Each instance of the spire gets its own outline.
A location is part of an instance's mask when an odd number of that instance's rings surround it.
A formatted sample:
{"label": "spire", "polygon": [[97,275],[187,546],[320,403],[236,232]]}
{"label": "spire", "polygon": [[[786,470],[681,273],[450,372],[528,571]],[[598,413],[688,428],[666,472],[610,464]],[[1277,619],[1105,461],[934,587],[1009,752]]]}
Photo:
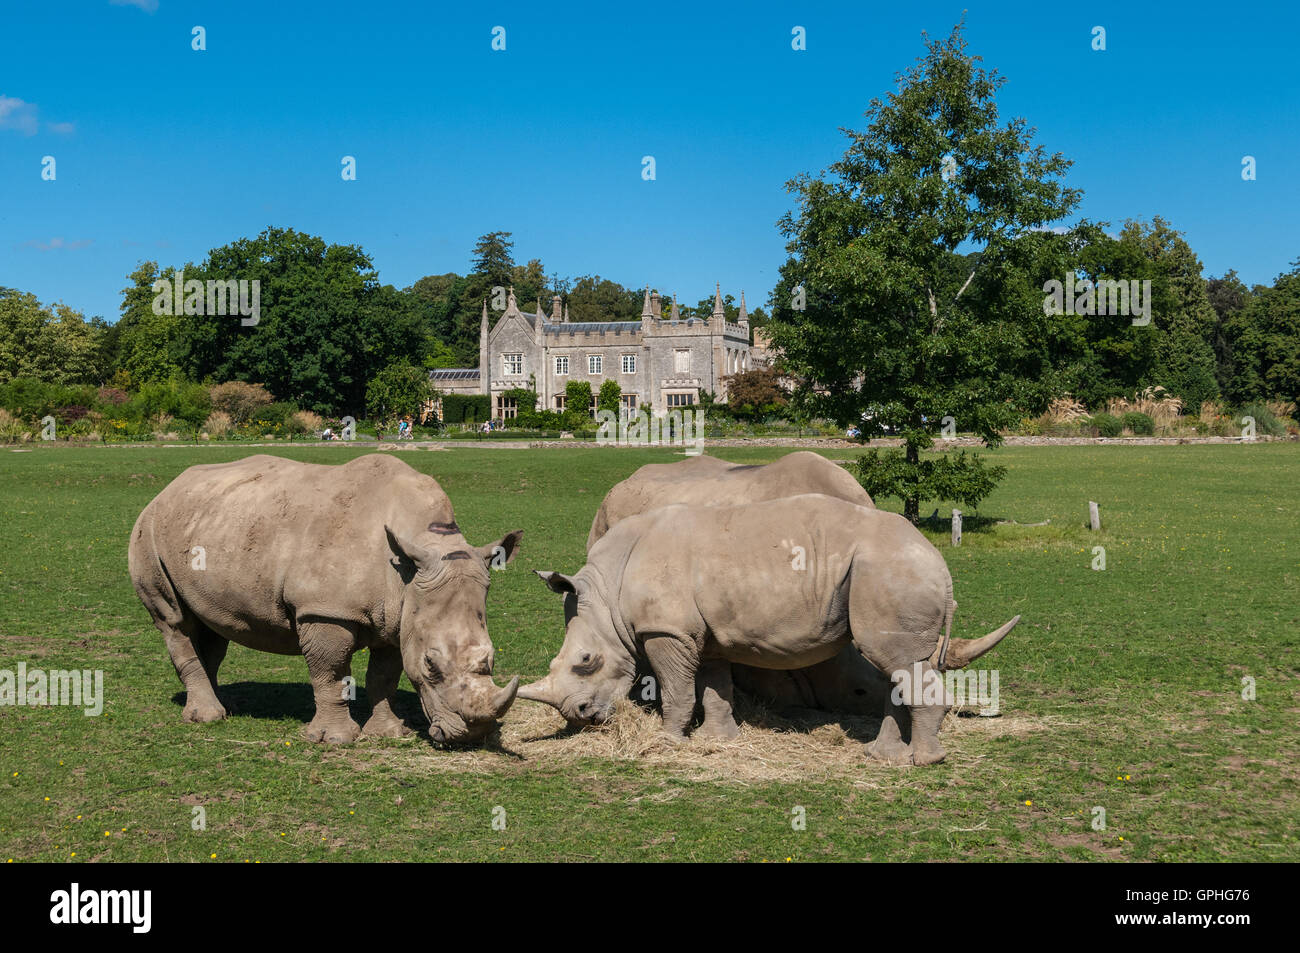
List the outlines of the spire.
{"label": "spire", "polygon": [[653,314],[651,306],[650,290],[648,284],[645,289],[645,293],[642,316],[643,320],[652,318]]}
{"label": "spire", "polygon": [[675,322],[681,319],[676,294],[674,294],[670,311],[670,319]]}
{"label": "spire", "polygon": [[479,351],[479,387],[480,393],[486,394],[490,392],[489,331],[489,322],[487,300],[484,299],[481,316]]}
{"label": "spire", "polygon": [[741,293],[741,298],[737,322],[741,324],[748,324],[748,315],[745,300],[744,290]]}
{"label": "spire", "polygon": [[506,314],[512,313],[519,314],[517,302],[512,285],[509,287]]}
{"label": "spire", "polygon": [[487,302],[484,298],[481,317],[481,323],[480,332],[482,336],[488,334],[489,322]]}
{"label": "spire", "polygon": [[567,303],[564,305],[563,320],[564,323],[568,323],[570,319],[569,316],[569,309]]}
{"label": "spire", "polygon": [[720,284],[717,284],[716,287],[713,313],[713,317],[725,319],[725,309],[720,291]]}

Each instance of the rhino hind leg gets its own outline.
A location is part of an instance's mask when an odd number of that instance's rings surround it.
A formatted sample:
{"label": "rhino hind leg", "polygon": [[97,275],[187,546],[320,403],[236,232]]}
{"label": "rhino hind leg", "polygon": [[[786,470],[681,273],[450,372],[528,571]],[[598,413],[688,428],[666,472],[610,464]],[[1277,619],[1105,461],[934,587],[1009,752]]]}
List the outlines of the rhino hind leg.
{"label": "rhino hind leg", "polygon": [[179,620],[174,624],[165,619],[155,618],[155,624],[162,633],[171,660],[186,692],[186,700],[182,716],[184,721],[192,723],[209,723],[225,719],[228,713],[218,698],[216,678],[218,668],[225,655],[228,643],[224,638],[209,630],[200,622],[183,610],[179,610]]}
{"label": "rhino hind leg", "polygon": [[402,672],[401,650],[392,645],[371,646],[366,678],[366,691],[372,706],[372,714],[363,727],[361,732],[372,737],[402,737],[412,735],[412,731],[393,710],[391,706]]}
{"label": "rhino hind leg", "polygon": [[309,741],[333,744],[353,742],[360,735],[361,729],[351,717],[349,703],[350,692],[345,689],[344,678],[350,675],[352,655],[356,648],[355,632],[346,625],[329,622],[310,622],[299,624],[300,642],[311,678],[316,707],[315,717],[303,728],[303,736]]}
{"label": "rhino hind leg", "polygon": [[700,705],[703,710],[703,722],[694,732],[700,737],[721,740],[731,740],[739,737],[740,732],[734,715],[731,664],[724,660],[711,660],[702,664],[697,677],[697,692]]}

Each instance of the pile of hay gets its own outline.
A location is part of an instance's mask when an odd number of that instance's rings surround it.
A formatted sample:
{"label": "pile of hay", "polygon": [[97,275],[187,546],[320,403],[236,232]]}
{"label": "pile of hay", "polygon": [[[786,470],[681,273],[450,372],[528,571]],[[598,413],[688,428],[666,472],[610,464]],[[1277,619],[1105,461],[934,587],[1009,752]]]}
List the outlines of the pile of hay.
{"label": "pile of hay", "polygon": [[[505,718],[499,732],[482,747],[430,751],[423,736],[399,744],[362,742],[354,751],[360,762],[381,761],[420,774],[483,773],[573,766],[582,759],[629,761],[663,770],[676,779],[740,784],[851,779],[871,787],[871,777],[907,769],[868,760],[863,747],[878,731],[880,719],[809,711],[779,715],[742,696],[736,700],[741,737],[727,742],[691,737],[675,744],[663,737],[661,716],[627,701],[607,724],[578,730],[569,729],[561,716],[547,705],[518,701]],[[942,739],[952,761],[972,742],[1007,734],[1022,734],[1045,727],[1023,716],[1006,715],[997,718],[959,717],[951,711],[944,723]]]}

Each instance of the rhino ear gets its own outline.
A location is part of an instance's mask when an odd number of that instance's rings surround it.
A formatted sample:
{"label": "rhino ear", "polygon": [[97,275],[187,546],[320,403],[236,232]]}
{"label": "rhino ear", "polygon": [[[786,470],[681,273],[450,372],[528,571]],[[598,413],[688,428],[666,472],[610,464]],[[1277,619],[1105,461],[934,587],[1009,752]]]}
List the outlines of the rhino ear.
{"label": "rhino ear", "polygon": [[552,591],[563,594],[577,594],[577,586],[575,581],[569,577],[557,572],[533,570],[543,580]]}
{"label": "rhino ear", "polygon": [[415,564],[418,569],[423,570],[432,565],[437,561],[436,555],[424,547],[386,525],[385,529],[390,546],[395,553],[406,558]]}
{"label": "rhino ear", "polygon": [[516,530],[509,533],[495,543],[475,548],[476,553],[493,568],[502,568],[512,560],[518,552],[523,532],[522,530]]}

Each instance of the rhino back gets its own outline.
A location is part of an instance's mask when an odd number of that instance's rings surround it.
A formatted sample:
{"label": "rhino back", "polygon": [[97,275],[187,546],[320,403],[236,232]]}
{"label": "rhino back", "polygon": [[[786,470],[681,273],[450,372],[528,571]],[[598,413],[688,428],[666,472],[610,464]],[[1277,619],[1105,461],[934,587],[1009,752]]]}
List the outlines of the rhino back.
{"label": "rhino back", "polygon": [[[231,463],[194,466],[183,473],[150,503],[138,522],[131,542],[152,550],[186,605],[211,627],[229,638],[270,651],[290,651],[291,619],[316,616],[378,625],[400,584],[391,565],[385,524],[414,536],[432,521],[453,522],[450,503],[434,480],[385,455],[373,454],[336,466],[309,464],[261,454]],[[203,568],[195,563],[195,547],[201,547]]]}

